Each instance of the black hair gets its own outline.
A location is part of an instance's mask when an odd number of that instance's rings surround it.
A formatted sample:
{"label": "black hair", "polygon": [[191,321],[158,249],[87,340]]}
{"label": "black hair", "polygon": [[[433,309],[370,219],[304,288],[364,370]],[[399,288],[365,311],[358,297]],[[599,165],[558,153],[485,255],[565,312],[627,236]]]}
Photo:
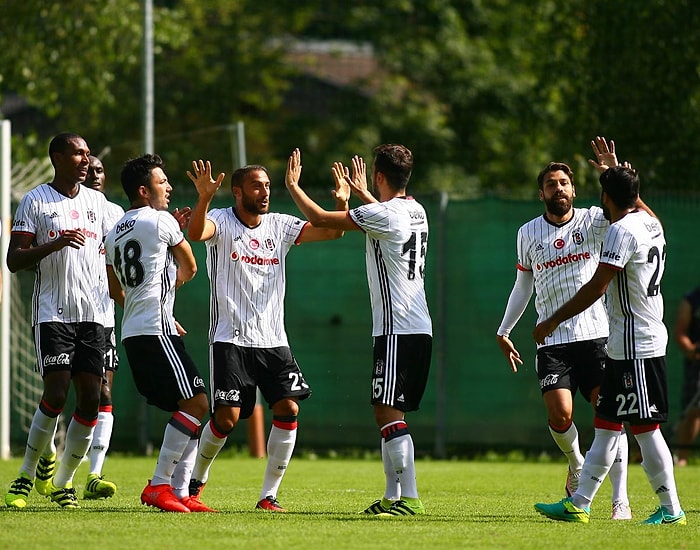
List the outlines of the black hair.
{"label": "black hair", "polygon": [[52,165],[55,166],[53,155],[55,153],[65,153],[70,143],[77,140],[81,140],[86,141],[81,136],[75,133],[67,132],[56,135],[50,142],[48,151],[50,160]]}
{"label": "black hair", "polygon": [[247,175],[254,171],[263,171],[269,178],[270,176],[268,170],[264,166],[260,165],[246,165],[234,171],[231,177],[231,187],[242,187]]}
{"label": "black hair", "polygon": [[412,173],[413,163],[413,156],[411,151],[403,145],[395,144],[383,144],[376,147],[374,150],[375,157],[374,162],[375,172],[381,172],[384,176],[391,187],[396,190],[402,190],[406,188]]}
{"label": "black hair", "polygon": [[539,189],[543,190],[544,178],[547,173],[558,171],[562,171],[568,176],[570,180],[572,185],[574,184],[574,173],[570,167],[566,164],[561,162],[551,162],[546,165],[538,175],[537,180]]}
{"label": "black hair", "polygon": [[632,168],[623,166],[615,166],[609,168],[601,174],[599,179],[602,189],[610,198],[618,209],[623,210],[633,208],[636,204],[639,196],[640,180],[636,170]]}
{"label": "black hair", "polygon": [[160,156],[153,154],[146,154],[139,157],[127,160],[124,164],[121,173],[121,180],[122,186],[129,200],[133,202],[138,198],[138,189],[142,186],[150,187],[151,172],[156,168],[164,169],[164,163]]}

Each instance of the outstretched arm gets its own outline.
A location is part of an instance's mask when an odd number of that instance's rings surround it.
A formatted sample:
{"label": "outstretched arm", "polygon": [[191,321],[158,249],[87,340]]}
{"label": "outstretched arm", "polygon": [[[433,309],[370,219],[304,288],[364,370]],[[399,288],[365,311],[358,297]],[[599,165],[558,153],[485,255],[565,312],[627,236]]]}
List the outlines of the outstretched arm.
{"label": "outstretched arm", "polygon": [[607,264],[599,264],[596,271],[590,281],[582,286],[576,294],[550,317],[537,325],[533,332],[533,337],[538,344],[544,344],[546,337],[550,335],[560,323],[580,313],[589,307],[604,294],[610,282],[618,271]]}
{"label": "outstretched arm", "polygon": [[[301,172],[301,159],[299,150],[295,149],[289,157],[285,183],[292,198],[297,206],[313,227],[306,230],[302,233],[302,241],[319,240],[319,236],[323,234],[317,231],[321,228],[333,229],[342,231],[359,229],[347,215],[347,206],[341,210],[329,211],[325,210],[309,197],[299,186],[299,180]],[[336,187],[335,196],[343,198],[343,187],[338,185],[338,180],[336,177]],[[327,238],[338,238],[337,237],[325,237]],[[344,175],[341,179],[345,181]],[[334,175],[336,169],[334,165]]]}
{"label": "outstretched arm", "polygon": [[[606,171],[609,167],[618,166],[619,162],[616,155],[615,144],[613,140],[608,143],[605,137],[598,136],[590,143],[597,160],[589,159],[588,161],[589,165],[596,169],[601,174]],[[635,207],[645,211],[650,215],[658,218],[647,204],[639,196]],[[632,169],[632,165],[626,161],[621,165]]]}
{"label": "outstretched arm", "polygon": [[215,228],[214,223],[207,219],[206,214],[213,198],[223,181],[226,174],[220,173],[215,181],[213,178],[210,160],[205,162],[201,160],[192,162],[194,174],[189,171],[186,172],[190,180],[194,183],[198,193],[198,199],[191,213],[187,230],[188,238],[193,241],[205,241],[211,238],[215,232]]}

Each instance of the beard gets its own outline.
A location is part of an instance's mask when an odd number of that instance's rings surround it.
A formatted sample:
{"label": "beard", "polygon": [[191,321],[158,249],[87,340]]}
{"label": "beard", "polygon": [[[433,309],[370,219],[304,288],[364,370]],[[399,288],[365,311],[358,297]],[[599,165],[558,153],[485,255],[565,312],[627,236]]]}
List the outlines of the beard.
{"label": "beard", "polygon": [[269,211],[269,203],[265,206],[259,205],[255,200],[250,198],[243,195],[241,199],[241,205],[244,210],[252,214],[260,215],[265,214]]}
{"label": "beard", "polygon": [[[546,208],[548,212],[556,216],[560,217],[564,215],[569,212],[572,207],[572,200],[566,197],[556,196],[545,200]],[[560,201],[561,197],[565,199],[564,201]]]}

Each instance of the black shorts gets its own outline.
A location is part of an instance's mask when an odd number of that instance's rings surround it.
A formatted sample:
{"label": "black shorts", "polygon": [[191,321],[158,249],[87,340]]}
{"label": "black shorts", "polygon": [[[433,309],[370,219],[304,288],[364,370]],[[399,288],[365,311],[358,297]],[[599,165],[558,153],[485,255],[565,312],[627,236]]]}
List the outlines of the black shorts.
{"label": "black shorts", "polygon": [[691,409],[700,409],[700,361],[690,361],[686,360],[684,363],[684,372],[681,401],[681,406],[683,411]]}
{"label": "black shorts", "polygon": [[116,344],[116,333],[114,327],[104,327],[105,341],[105,349],[104,362],[105,370],[114,372],[118,371],[119,361]]}
{"label": "black shorts", "polygon": [[386,405],[405,412],[418,410],[427,384],[431,358],[432,346],[432,336],[424,334],[413,335],[382,335],[374,338],[373,354],[374,366],[372,373],[372,394],[371,401],[372,405],[379,404]]}
{"label": "black shorts", "polygon": [[596,413],[600,418],[616,422],[627,421],[631,424],[645,424],[666,422],[668,418],[668,398],[665,356],[647,359],[629,360],[616,360],[608,358],[596,409]]}
{"label": "black shorts", "polygon": [[197,367],[186,351],[181,337],[175,335],[163,336],[148,335],[129,337],[122,341],[136,386],[140,394],[146,398],[148,403],[168,412],[173,412],[179,409],[178,401],[189,399],[200,393],[206,393],[205,385]]}
{"label": "black shorts", "polygon": [[37,353],[37,370],[43,378],[47,372],[65,371],[91,373],[103,378],[104,371],[104,359],[105,347],[103,326],[97,323],[89,322],[69,323],[47,322],[41,323],[34,327],[35,344]]}
{"label": "black shorts", "polygon": [[536,359],[536,369],[542,394],[555,389],[569,389],[574,397],[579,390],[585,400],[590,402],[593,389],[600,386],[605,368],[607,338],[596,339],[541,347],[537,350]]}
{"label": "black shorts", "polygon": [[256,388],[259,388],[262,395],[270,407],[281,399],[292,398],[303,400],[311,396],[311,389],[304,379],[303,375],[289,347],[263,348],[243,347],[223,342],[215,342],[210,346],[211,382],[211,400],[212,410],[217,405],[221,405],[240,408],[240,418],[246,419],[252,414],[256,401]]}

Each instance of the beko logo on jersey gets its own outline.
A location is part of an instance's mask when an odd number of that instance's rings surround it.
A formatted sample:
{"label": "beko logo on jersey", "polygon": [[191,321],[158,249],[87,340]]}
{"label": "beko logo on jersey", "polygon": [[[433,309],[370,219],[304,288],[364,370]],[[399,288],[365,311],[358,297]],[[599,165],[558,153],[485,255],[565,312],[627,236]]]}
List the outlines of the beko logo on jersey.
{"label": "beko logo on jersey", "polygon": [[413,210],[408,212],[411,219],[416,220],[424,220],[425,216],[423,212],[417,210]]}
{"label": "beko logo on jersey", "polygon": [[602,253],[601,257],[603,258],[607,258],[612,260],[619,261],[621,258],[621,256],[615,252],[613,251],[607,250]]}
{"label": "beko logo on jersey", "polygon": [[588,251],[583,253],[570,253],[566,256],[559,256],[555,259],[546,261],[540,264],[539,262],[536,266],[536,269],[539,271],[545,269],[553,268],[575,262],[588,260],[592,257]]}
{"label": "beko logo on jersey", "polygon": [[280,263],[279,258],[263,258],[256,256],[239,255],[237,252],[232,252],[231,257],[232,261],[240,261],[244,263],[255,265],[279,265]]}
{"label": "beko logo on jersey", "polygon": [[123,222],[119,223],[115,226],[116,233],[119,234],[124,231],[127,231],[133,228],[136,222],[136,220],[132,219],[131,220],[127,220]]}

